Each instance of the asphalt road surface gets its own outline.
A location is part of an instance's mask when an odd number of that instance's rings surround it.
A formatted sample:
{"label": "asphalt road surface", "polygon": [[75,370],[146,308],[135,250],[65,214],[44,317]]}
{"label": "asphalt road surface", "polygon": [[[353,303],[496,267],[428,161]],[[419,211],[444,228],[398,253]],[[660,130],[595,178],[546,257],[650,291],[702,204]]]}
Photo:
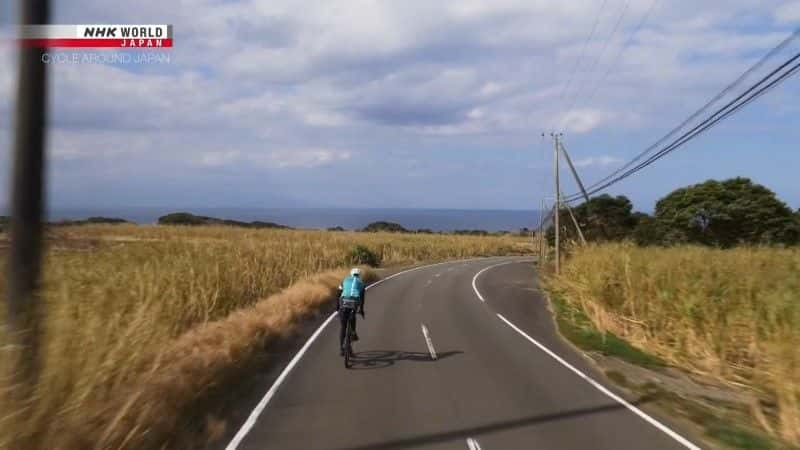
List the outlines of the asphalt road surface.
{"label": "asphalt road surface", "polygon": [[399,274],[371,287],[367,292],[366,319],[357,318],[360,341],[354,343],[355,359],[353,368],[346,370],[338,351],[338,319],[334,317],[323,325],[273,385],[227,447],[231,449],[481,449],[674,449],[697,448],[671,424],[640,411],[641,400],[625,398],[603,384],[603,378],[557,336],[545,302],[536,289],[536,273],[529,258],[489,258],[428,266]]}

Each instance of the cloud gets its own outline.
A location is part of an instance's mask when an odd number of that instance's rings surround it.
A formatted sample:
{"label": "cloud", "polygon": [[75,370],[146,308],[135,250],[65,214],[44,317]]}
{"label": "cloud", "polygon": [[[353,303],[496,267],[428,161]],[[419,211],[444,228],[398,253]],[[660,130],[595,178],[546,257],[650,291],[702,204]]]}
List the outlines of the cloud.
{"label": "cloud", "polygon": [[263,152],[244,152],[237,150],[226,150],[207,152],[203,152],[192,160],[195,165],[212,168],[234,165],[240,163],[252,165],[267,169],[311,169],[349,160],[353,152],[333,149],[288,149]]}
{"label": "cloud", "polygon": [[569,112],[563,118],[562,124],[570,130],[576,133],[585,133],[597,128],[605,123],[615,120],[614,114],[603,111],[587,109],[582,109]]}
{"label": "cloud", "polygon": [[256,157],[255,160],[260,164],[268,168],[286,169],[301,168],[305,169],[314,168],[337,162],[348,161],[353,154],[349,151],[327,149],[300,149],[298,150],[283,150],[270,152],[264,157]]}
{"label": "cloud", "polygon": [[[610,34],[624,1],[610,1],[569,88],[565,89],[598,11],[598,1],[517,0],[438,2],[411,0],[402,2],[332,1],[316,5],[294,0],[194,0],[186,3],[151,0],[120,4],[111,11],[101,0],[79,0],[54,4],[54,22],[71,23],[130,21],[148,23],[154,18],[175,25],[176,41],[171,63],[149,67],[98,65],[50,65],[53,137],[50,146],[60,181],[89,178],[126,171],[179,178],[185,187],[211,172],[250,173],[255,169],[289,174],[282,181],[290,191],[345,172],[370,173],[380,185],[401,187],[408,172],[392,169],[406,159],[426,161],[426,172],[435,173],[460,167],[465,159],[456,150],[488,154],[502,162],[506,153],[540,141],[540,134],[567,125],[570,142],[604,140],[618,131],[646,137],[679,121],[784,37],[787,23],[797,19],[797,3],[784,0],[725,0],[660,2],[636,37],[631,34],[653,0],[631,0],[624,22],[592,72],[592,62]],[[0,64],[0,131],[8,125],[10,91],[16,67]],[[609,156],[585,154],[584,167],[612,166]],[[467,177],[454,176],[455,190],[469,191],[477,187]],[[503,173],[529,165],[530,161],[503,162],[496,166]],[[376,164],[397,150],[407,152],[391,164]],[[433,187],[432,199],[448,200]],[[0,47],[0,55],[5,61],[11,50]],[[228,189],[241,189],[234,176]],[[394,198],[388,187],[381,194]]]}
{"label": "cloud", "polygon": [[602,168],[621,164],[625,160],[614,156],[603,155],[599,156],[595,156],[576,159],[573,163],[576,167],[586,168],[591,167],[598,167]]}
{"label": "cloud", "polygon": [[4,62],[0,67],[0,129],[10,128],[10,121],[2,119],[10,118],[14,95],[17,56],[8,40],[8,34],[4,32],[2,27],[0,27],[0,61]]}
{"label": "cloud", "polygon": [[776,11],[774,15],[777,22],[785,24],[788,24],[800,22],[800,3],[794,1],[790,1],[780,6]]}
{"label": "cloud", "polygon": [[217,152],[205,152],[199,155],[195,162],[199,165],[205,167],[218,167],[228,165],[237,161],[240,159],[241,153],[237,150],[225,150]]}

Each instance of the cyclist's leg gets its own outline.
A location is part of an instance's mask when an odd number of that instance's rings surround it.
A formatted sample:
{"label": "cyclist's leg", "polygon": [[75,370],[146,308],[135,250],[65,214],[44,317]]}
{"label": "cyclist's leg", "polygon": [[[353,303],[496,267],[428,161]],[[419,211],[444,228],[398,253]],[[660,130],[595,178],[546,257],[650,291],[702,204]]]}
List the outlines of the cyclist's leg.
{"label": "cyclist's leg", "polygon": [[349,314],[350,310],[347,308],[342,308],[339,310],[340,324],[340,344],[339,349],[343,349],[347,323],[348,319],[351,314]]}
{"label": "cyclist's leg", "polygon": [[355,341],[359,340],[358,336],[356,332],[356,317],[357,315],[354,309],[351,313],[351,317],[350,318],[351,322],[352,336],[352,340]]}

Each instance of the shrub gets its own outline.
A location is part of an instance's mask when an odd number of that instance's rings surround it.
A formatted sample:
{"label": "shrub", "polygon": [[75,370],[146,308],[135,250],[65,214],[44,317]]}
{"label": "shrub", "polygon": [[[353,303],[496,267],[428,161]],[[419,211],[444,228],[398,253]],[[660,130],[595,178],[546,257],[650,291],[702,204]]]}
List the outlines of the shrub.
{"label": "shrub", "polygon": [[158,225],[188,225],[192,226],[207,225],[221,225],[245,228],[266,229],[289,229],[290,227],[272,222],[256,221],[249,223],[235,220],[193,215],[190,213],[180,212],[165,215],[158,218]]}
{"label": "shrub", "polygon": [[349,263],[355,265],[367,265],[371,267],[376,267],[380,265],[381,261],[381,257],[377,253],[362,245],[357,245],[350,251]]}
{"label": "shrub", "polygon": [[182,212],[177,213],[173,213],[162,216],[158,218],[158,224],[163,225],[201,225],[206,224],[207,221],[202,217],[193,215],[193,214]]}
{"label": "shrub", "polygon": [[409,231],[404,227],[397,223],[382,221],[373,222],[368,225],[362,230],[368,232],[393,232],[406,233]]}

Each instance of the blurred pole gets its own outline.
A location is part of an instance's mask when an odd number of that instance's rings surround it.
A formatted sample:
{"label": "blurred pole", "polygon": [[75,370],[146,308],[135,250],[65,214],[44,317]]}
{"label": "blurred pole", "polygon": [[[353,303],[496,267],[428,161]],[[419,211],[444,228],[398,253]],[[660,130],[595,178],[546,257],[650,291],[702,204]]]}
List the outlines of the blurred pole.
{"label": "blurred pole", "polygon": [[543,241],[544,223],[544,199],[540,200],[539,219],[539,225],[537,234],[538,240],[539,259],[539,263],[541,266],[544,262],[544,253],[542,239]]}
{"label": "blurred pole", "polygon": [[[44,194],[44,141],[46,118],[46,66],[42,61],[45,48],[21,48],[20,52],[16,106],[16,121],[10,206],[11,212],[10,235],[10,252],[8,262],[8,326],[16,348],[14,400],[23,403],[16,406],[24,407],[31,398],[39,375],[40,306],[36,294],[41,267],[43,198]],[[21,25],[34,24],[47,24],[49,15],[48,0],[20,0]],[[25,447],[27,442],[17,442],[18,449]]]}
{"label": "blurred pole", "polygon": [[555,271],[556,275],[560,274],[560,243],[559,220],[561,205],[560,193],[559,170],[559,139],[560,135],[557,133],[554,134],[554,168],[555,190],[555,213],[554,217],[555,239]]}

